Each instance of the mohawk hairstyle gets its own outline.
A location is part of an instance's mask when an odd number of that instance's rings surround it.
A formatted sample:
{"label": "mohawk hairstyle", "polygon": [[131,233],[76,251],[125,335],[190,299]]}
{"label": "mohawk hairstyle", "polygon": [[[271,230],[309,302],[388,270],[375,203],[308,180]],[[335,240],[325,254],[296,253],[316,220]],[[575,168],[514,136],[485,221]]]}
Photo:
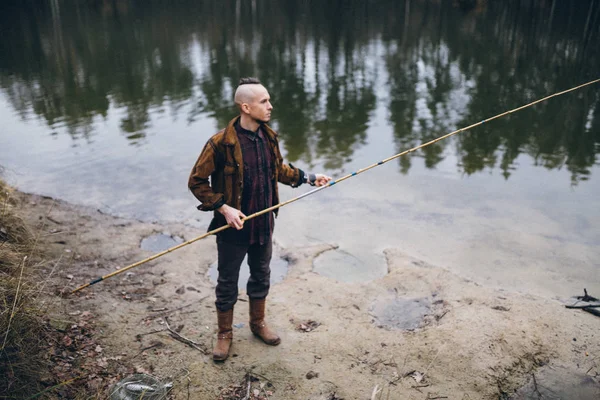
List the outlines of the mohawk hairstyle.
{"label": "mohawk hairstyle", "polygon": [[238,86],[244,85],[247,84],[261,84],[260,80],[258,78],[252,77],[243,77],[245,78],[240,78]]}

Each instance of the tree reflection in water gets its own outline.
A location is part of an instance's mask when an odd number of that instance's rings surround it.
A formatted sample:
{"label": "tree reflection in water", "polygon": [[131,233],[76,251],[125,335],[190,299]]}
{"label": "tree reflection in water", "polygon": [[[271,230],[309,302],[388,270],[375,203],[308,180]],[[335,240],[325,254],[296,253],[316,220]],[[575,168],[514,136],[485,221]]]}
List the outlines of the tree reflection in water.
{"label": "tree reflection in water", "polygon": [[[102,133],[94,121],[107,117],[110,108],[124,108],[119,126],[132,144],[143,145],[146,132],[151,126],[153,113],[167,109],[175,117],[182,116],[191,124],[199,118],[213,117],[222,128],[236,112],[231,103],[233,89],[240,76],[258,75],[269,89],[276,108],[274,123],[281,133],[289,161],[322,162],[330,170],[341,169],[367,141],[367,131],[378,108],[384,106],[398,152],[492,115],[597,77],[600,46],[600,3],[589,1],[477,1],[467,10],[457,6],[460,2],[353,0],[316,1],[228,0],[211,2],[181,1],[172,4],[156,1],[65,1],[41,3],[30,0],[3,2],[0,18],[2,37],[0,41],[0,88],[23,119],[40,115],[51,128],[63,127],[75,140]],[[467,174],[498,167],[508,179],[520,154],[530,155],[538,166],[568,169],[573,185],[588,178],[600,141],[600,99],[596,88],[556,99],[424,149],[419,153],[428,168],[435,168],[451,150],[456,153],[459,170]],[[411,168],[411,158],[400,157],[400,170],[406,174]]]}

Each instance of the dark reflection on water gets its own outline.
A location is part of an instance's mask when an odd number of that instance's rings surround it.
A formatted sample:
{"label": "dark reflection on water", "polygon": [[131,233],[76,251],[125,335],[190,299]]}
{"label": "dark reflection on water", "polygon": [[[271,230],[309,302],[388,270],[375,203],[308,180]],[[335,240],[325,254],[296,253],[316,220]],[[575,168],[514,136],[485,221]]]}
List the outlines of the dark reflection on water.
{"label": "dark reflection on water", "polygon": [[[0,87],[12,106],[25,119],[32,113],[43,118],[51,128],[63,125],[72,137],[88,139],[103,132],[93,124],[97,118],[106,118],[110,107],[126,109],[118,125],[129,142],[142,147],[155,109],[168,104],[170,114],[185,118],[189,124],[208,115],[223,127],[235,112],[231,106],[232,88],[241,75],[258,75],[269,89],[276,105],[275,124],[281,133],[289,161],[302,160],[310,164],[318,158],[328,170],[341,169],[367,141],[367,131],[376,113],[383,113],[393,130],[395,153],[445,133],[566,88],[598,77],[600,62],[600,3],[591,1],[414,1],[321,0],[287,1],[265,0],[239,1],[55,1],[9,1],[0,6]],[[431,169],[454,151],[460,172],[468,174],[498,167],[507,179],[517,166],[516,158],[523,153],[534,159],[535,164],[550,169],[567,168],[574,184],[588,178],[600,145],[600,99],[598,87],[592,87],[485,125],[452,141],[442,141],[423,150],[419,155]],[[400,172],[407,173],[412,165],[410,157],[399,158]]]}

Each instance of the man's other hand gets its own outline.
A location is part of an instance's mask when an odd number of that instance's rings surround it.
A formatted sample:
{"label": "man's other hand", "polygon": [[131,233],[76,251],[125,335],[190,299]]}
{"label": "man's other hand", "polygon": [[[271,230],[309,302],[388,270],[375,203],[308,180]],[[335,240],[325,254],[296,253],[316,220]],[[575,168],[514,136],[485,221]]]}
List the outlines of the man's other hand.
{"label": "man's other hand", "polygon": [[323,186],[329,183],[332,179],[331,177],[321,174],[315,174],[316,178],[315,181],[315,185],[318,186]]}
{"label": "man's other hand", "polygon": [[241,211],[229,206],[225,204],[216,210],[224,216],[229,226],[238,230],[242,230],[244,221],[241,219],[246,217]]}

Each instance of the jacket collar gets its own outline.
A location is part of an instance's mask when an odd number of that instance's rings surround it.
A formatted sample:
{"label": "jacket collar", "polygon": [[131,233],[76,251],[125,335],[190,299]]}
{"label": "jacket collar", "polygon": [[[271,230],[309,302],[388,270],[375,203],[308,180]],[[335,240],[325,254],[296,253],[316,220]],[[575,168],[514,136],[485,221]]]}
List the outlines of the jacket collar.
{"label": "jacket collar", "polygon": [[[235,145],[238,141],[237,137],[237,133],[235,129],[235,124],[241,117],[238,115],[230,121],[225,129],[224,136],[224,143],[227,145]],[[277,133],[266,124],[263,124],[264,132],[270,140],[275,140]]]}

